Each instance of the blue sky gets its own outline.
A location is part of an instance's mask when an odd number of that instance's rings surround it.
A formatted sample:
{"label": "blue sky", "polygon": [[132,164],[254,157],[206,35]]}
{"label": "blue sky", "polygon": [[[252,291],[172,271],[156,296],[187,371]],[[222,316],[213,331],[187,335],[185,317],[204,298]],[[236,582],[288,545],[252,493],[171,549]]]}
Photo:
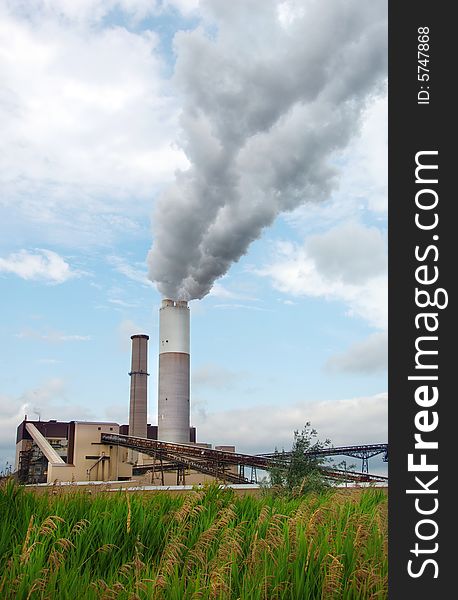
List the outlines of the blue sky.
{"label": "blue sky", "polygon": [[[0,58],[2,146],[0,157],[0,289],[2,304],[0,359],[0,464],[13,461],[15,429],[23,417],[127,421],[131,334],[150,334],[149,422],[156,423],[158,309],[162,298],[155,281],[148,279],[147,254],[167,233],[160,206],[173,206],[168,199],[179,184],[176,171],[195,176],[207,173],[209,156],[189,117],[199,111],[205,126],[220,127],[218,142],[224,149],[231,131],[219,101],[212,104],[212,88],[205,89],[204,61],[195,58],[199,44],[207,44],[207,54],[234,83],[246,82],[236,100],[256,117],[265,108],[241,74],[247,62],[236,60],[232,51],[239,43],[242,57],[249,37],[245,23],[259,19],[264,28],[253,34],[259,60],[269,65],[269,34],[294,38],[323,24],[323,36],[335,37],[330,16],[314,2],[265,2],[262,10],[253,2],[220,3],[179,0],[166,2],[105,0],[11,2],[0,0]],[[386,72],[377,54],[378,75],[351,101],[358,109],[339,114],[332,129],[335,138],[317,154],[330,117],[304,100],[315,82],[305,82],[294,104],[286,108],[280,91],[277,105],[278,121],[253,135],[245,132],[236,164],[242,182],[267,205],[273,201],[267,189],[267,166],[260,171],[248,149],[261,149],[275,170],[284,154],[262,150],[283,140],[287,149],[313,138],[306,155],[294,155],[299,171],[312,162],[316,169],[295,187],[293,201],[286,183],[269,221],[237,260],[216,278],[208,295],[191,301],[192,420],[199,441],[234,444],[242,451],[261,452],[291,445],[294,431],[310,420],[322,439],[328,437],[336,444],[387,442],[386,135]],[[359,17],[357,0],[349,14],[348,36],[361,36],[375,24],[384,32],[384,2],[378,12]],[[322,95],[368,76],[357,60],[342,65],[342,81],[327,82]],[[273,64],[267,78],[275,82],[288,64]],[[291,118],[300,119],[302,109],[309,111],[296,129],[280,126]],[[195,77],[182,72],[194,59]],[[292,72],[302,66],[285,55]],[[330,45],[325,60],[339,52]],[[241,195],[236,201],[249,204],[250,197]],[[374,472],[386,467],[375,459]]]}

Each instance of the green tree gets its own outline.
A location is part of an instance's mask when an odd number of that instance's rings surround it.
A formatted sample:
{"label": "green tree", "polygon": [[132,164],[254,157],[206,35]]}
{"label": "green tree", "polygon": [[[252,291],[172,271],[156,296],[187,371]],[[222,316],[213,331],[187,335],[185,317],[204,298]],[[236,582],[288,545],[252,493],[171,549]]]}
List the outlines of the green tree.
{"label": "green tree", "polygon": [[307,422],[301,431],[294,431],[294,440],[291,452],[287,453],[283,450],[279,452],[276,448],[274,464],[269,471],[271,487],[276,491],[297,494],[304,494],[314,491],[322,491],[330,486],[321,468],[329,460],[325,457],[315,456],[317,451],[330,447],[331,443],[327,438],[323,443],[317,439],[317,432],[311,427],[311,423]]}

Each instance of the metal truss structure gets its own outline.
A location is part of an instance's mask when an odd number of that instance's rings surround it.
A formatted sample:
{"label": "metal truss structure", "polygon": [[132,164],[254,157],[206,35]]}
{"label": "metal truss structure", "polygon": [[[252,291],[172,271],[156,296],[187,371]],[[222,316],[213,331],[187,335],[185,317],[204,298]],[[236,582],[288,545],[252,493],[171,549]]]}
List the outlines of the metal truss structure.
{"label": "metal truss structure", "polygon": [[[315,451],[310,451],[307,454],[313,457],[320,456],[345,456],[362,459],[362,473],[369,473],[368,460],[376,455],[383,454],[383,461],[388,463],[388,444],[382,444],[358,445],[325,448]],[[272,453],[262,454],[258,456],[269,457],[282,456],[286,458],[291,456],[291,452],[283,452],[281,453]]]}
{"label": "metal truss structure", "polygon": [[[163,472],[168,471],[177,471],[177,484],[184,484],[186,472],[192,470],[210,475],[218,480],[234,483],[257,483],[257,470],[265,471],[275,466],[285,466],[288,462],[291,453],[273,453],[261,455],[252,455],[241,453],[210,449],[193,444],[172,443],[118,434],[105,433],[101,435],[101,444],[116,445],[136,450],[153,458],[153,463],[134,468],[135,475],[144,472],[160,472],[163,483]],[[368,458],[384,452],[384,461],[388,458],[387,444],[377,444],[379,445],[353,446],[326,449],[313,454],[326,456],[337,455],[344,455],[363,458],[363,472],[348,471],[329,467],[320,467],[326,477],[334,481],[361,482],[388,482],[388,477],[369,474],[367,464]]]}

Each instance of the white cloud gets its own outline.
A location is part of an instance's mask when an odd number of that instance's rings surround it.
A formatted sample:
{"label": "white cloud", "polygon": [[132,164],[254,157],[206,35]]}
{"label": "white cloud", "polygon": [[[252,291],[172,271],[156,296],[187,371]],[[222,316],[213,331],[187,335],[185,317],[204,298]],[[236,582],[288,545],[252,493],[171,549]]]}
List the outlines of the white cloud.
{"label": "white cloud", "polygon": [[366,200],[369,210],[382,214],[387,212],[388,164],[388,99],[385,95],[376,99],[367,107],[361,133],[347,151],[346,156],[351,158],[351,169],[347,170],[347,176],[343,181],[344,193],[348,195],[351,188],[353,195],[361,197]]}
{"label": "white cloud", "polygon": [[[165,13],[174,8],[185,16],[189,16],[196,12],[199,6],[199,0],[76,0],[22,0],[26,2],[25,11],[30,13],[32,9],[42,15],[52,16],[79,23],[98,23],[115,11],[121,12],[126,19],[131,19],[134,23],[150,17]],[[16,4],[21,4],[20,0],[16,0]]]}
{"label": "white cloud", "polygon": [[293,0],[286,0],[279,3],[277,7],[277,16],[280,23],[287,30],[295,21],[303,16],[305,12],[305,6],[302,0],[300,3]]}
{"label": "white cloud", "polygon": [[326,368],[332,372],[343,372],[369,374],[386,371],[388,366],[388,337],[386,332],[381,332],[372,334],[365,339],[357,342],[352,345],[344,352],[330,357],[326,364]]}
{"label": "white cloud", "polygon": [[387,264],[387,247],[381,231],[373,227],[366,227],[358,223],[348,222],[334,228],[320,235],[315,235],[308,238],[305,243],[306,252],[314,262],[319,272],[327,279],[338,280],[350,284],[360,284],[378,275],[386,272]]}
{"label": "white cloud", "polygon": [[176,9],[180,12],[185,16],[191,16],[195,14],[198,9],[200,4],[200,0],[164,0],[164,7],[172,7]]}
{"label": "white cloud", "polygon": [[386,90],[381,96],[371,99],[363,111],[361,128],[344,151],[334,153],[332,164],[340,171],[339,184],[325,203],[306,203],[284,217],[287,222],[305,234],[322,230],[323,226],[328,228],[348,219],[359,219],[362,212],[367,209],[372,216],[379,220],[385,220],[387,208],[388,162],[387,123],[388,99]]}
{"label": "white cloud", "polygon": [[220,283],[216,281],[209,294],[209,296],[226,299],[237,299],[240,297],[236,293],[232,292]]}
{"label": "white cloud", "polygon": [[44,249],[36,249],[33,253],[23,249],[18,252],[13,253],[5,258],[0,258],[0,272],[16,275],[26,280],[34,280],[43,281],[48,283],[59,284],[82,274],[81,271],[72,269],[68,263],[60,256],[56,253],[52,251]]}
{"label": "white cloud", "polygon": [[[98,8],[99,12],[103,11],[104,16],[115,10],[119,10],[136,22],[156,14],[159,9],[160,0],[86,0],[75,2],[73,0],[64,0],[66,10],[71,14],[75,9],[79,10],[83,7],[85,8],[84,15],[85,19],[91,19],[94,12],[94,5]],[[60,8],[62,4],[62,0],[51,0],[52,4],[56,5]]]}
{"label": "white cloud", "polygon": [[139,306],[140,305],[136,302],[129,302],[122,300],[118,298],[109,298],[108,301],[111,304],[124,308],[135,308]]}
{"label": "white cloud", "polygon": [[380,232],[374,228],[368,228],[358,224],[343,224],[324,234],[311,237],[302,247],[289,242],[281,242],[276,245],[276,254],[269,265],[254,271],[259,275],[270,278],[275,288],[285,293],[295,296],[322,297],[343,302],[347,305],[348,315],[362,318],[377,329],[386,329],[387,319],[387,296],[386,247]]}
{"label": "white cloud", "polygon": [[[124,258],[117,256],[110,256],[107,260],[117,271],[126,277],[143,285],[146,287],[151,287],[155,288],[155,284],[150,281],[147,277],[146,264],[142,263],[134,265],[128,263]],[[141,269],[143,265],[145,268]]]}
{"label": "white cloud", "polygon": [[19,16],[26,16],[32,20],[52,18],[61,20],[76,24],[94,24],[98,23],[115,11],[121,12],[126,19],[130,19],[135,22],[156,14],[160,9],[158,0],[40,0],[16,0],[12,2],[7,0],[10,10]]}
{"label": "white cloud", "polygon": [[[93,243],[104,243],[113,235],[135,230],[137,220],[147,221],[150,211],[152,194],[165,182],[170,181],[176,168],[187,168],[188,163],[183,153],[173,142],[176,136],[179,105],[172,95],[157,48],[158,36],[152,31],[133,32],[121,27],[94,27],[85,20],[91,14],[96,21],[108,7],[122,4],[128,7],[128,2],[94,2],[34,2],[31,8],[25,3],[14,12],[13,3],[0,6],[0,78],[3,86],[0,95],[0,180],[2,187],[0,206],[11,221],[34,229],[46,222],[48,238],[69,244],[89,240]],[[132,13],[147,9],[147,3],[138,0],[132,4]]]}
{"label": "white cloud", "polygon": [[226,287],[219,282],[215,282],[209,294],[209,296],[217,298],[235,300],[241,300],[256,301],[259,299],[246,293],[238,291],[231,290]]}
{"label": "white cloud", "polygon": [[279,405],[273,406],[260,405],[248,408],[210,413],[198,410],[193,415],[193,423],[197,428],[198,441],[216,444],[235,444],[238,450],[253,453],[269,452],[277,448],[291,449],[294,430],[301,429],[308,420],[317,431],[320,441],[329,438],[334,446],[358,444],[383,443],[387,442],[387,393],[382,393],[372,396],[330,401],[307,403],[300,403],[290,406]]}

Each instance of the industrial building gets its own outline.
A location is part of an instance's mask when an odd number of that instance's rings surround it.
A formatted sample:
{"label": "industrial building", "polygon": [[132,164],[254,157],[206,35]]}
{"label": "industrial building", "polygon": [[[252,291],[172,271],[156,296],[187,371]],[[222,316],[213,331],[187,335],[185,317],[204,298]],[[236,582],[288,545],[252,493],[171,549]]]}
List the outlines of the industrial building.
{"label": "industrial building", "polygon": [[[132,462],[129,451],[119,446],[100,444],[100,433],[112,433],[128,435],[129,426],[111,422],[88,422],[82,421],[60,422],[55,420],[45,421],[31,421],[25,420],[17,427],[16,452],[16,471],[19,479],[25,483],[41,483],[59,481],[122,481],[131,479],[137,464]],[[147,439],[157,440],[157,427],[147,423]],[[196,430],[193,426],[190,430],[190,442],[195,443]]]}
{"label": "industrial building", "polygon": [[[45,483],[79,481],[122,481],[139,478],[143,472],[154,471],[154,459],[134,449],[126,448],[118,444],[102,443],[101,434],[118,434],[143,439],[185,444],[196,444],[196,429],[190,426],[190,318],[188,302],[163,299],[159,313],[158,415],[158,425],[147,424],[148,390],[148,335],[140,334],[131,336],[132,343],[130,384],[129,425],[110,422],[91,422],[81,421],[59,422],[55,420],[45,421],[29,421],[26,417],[17,430],[15,471],[20,481],[27,483]],[[177,473],[170,461],[163,461],[159,470],[161,483],[176,483]],[[209,479],[208,474],[196,472],[186,468],[187,483],[200,483]],[[235,451],[233,446],[216,446],[214,450]],[[197,444],[203,448],[211,448],[211,444]],[[183,480],[183,469],[179,476]]]}
{"label": "industrial building", "polygon": [[[130,379],[129,423],[73,421],[28,421],[27,416],[17,429],[15,473],[21,483],[110,482],[134,481],[136,486],[140,478],[147,484],[169,485],[201,484],[215,479],[233,483],[257,483],[257,469],[265,471],[278,462],[278,457],[272,454],[252,455],[237,453],[234,446],[216,446],[206,443],[197,443],[195,428],[190,425],[190,313],[187,301],[164,299],[159,310],[159,324],[157,425],[147,424],[148,390],[148,335],[138,334],[131,336],[132,344]],[[354,456],[363,459],[362,473],[352,473],[326,468],[326,477],[339,480],[378,481],[387,479],[368,474],[367,459],[383,452],[387,460],[388,452],[386,443],[377,445],[326,449],[327,454]],[[288,453],[282,453],[283,460],[288,460]]]}

